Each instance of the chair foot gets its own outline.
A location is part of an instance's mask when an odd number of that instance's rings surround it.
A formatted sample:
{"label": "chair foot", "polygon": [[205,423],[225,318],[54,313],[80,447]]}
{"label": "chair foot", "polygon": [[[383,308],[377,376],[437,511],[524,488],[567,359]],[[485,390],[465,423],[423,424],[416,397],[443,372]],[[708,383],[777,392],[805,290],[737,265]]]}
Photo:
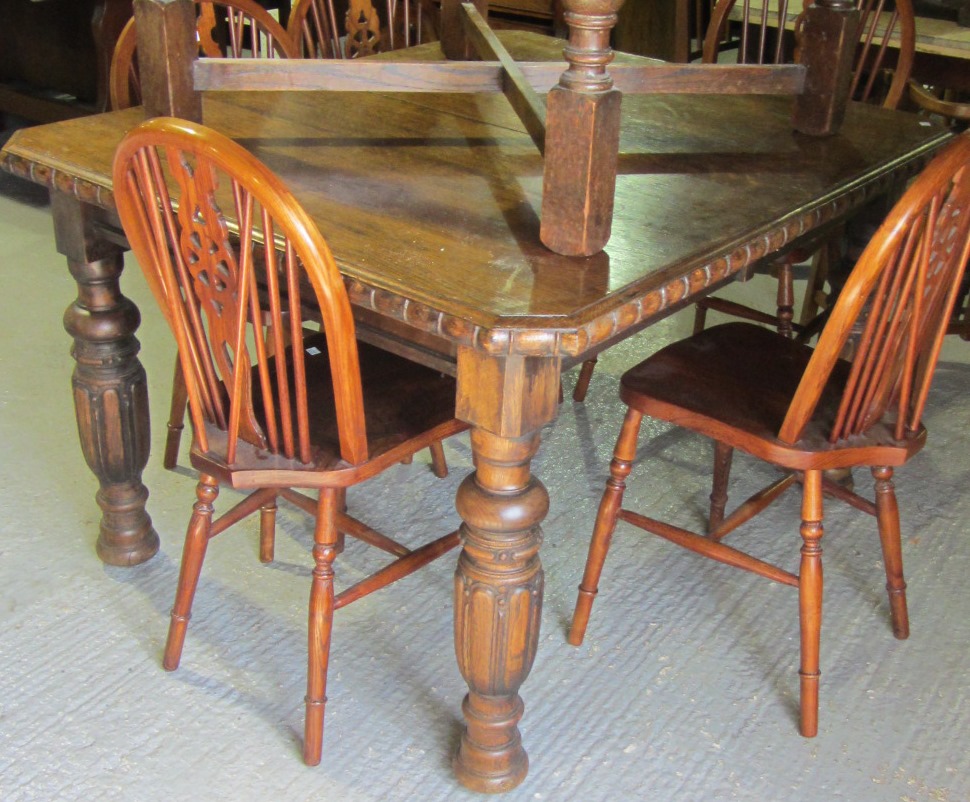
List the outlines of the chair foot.
{"label": "chair foot", "polygon": [[587,590],[580,586],[571,626],[567,638],[569,645],[580,646],[584,639],[593,603],[598,590]]}
{"label": "chair foot", "polygon": [[327,700],[326,696],[316,699],[311,699],[308,695],[305,700],[306,706],[303,758],[306,765],[315,766],[320,764],[322,753],[323,729],[325,710]]}
{"label": "chair foot", "polygon": [[905,585],[901,588],[895,588],[887,584],[887,590],[889,599],[893,634],[897,639],[904,640],[908,638],[910,633],[907,604],[905,589]]}
{"label": "chair foot", "polygon": [[818,730],[818,708],[820,672],[800,672],[800,731],[802,736],[808,738],[817,736]]}
{"label": "chair foot", "polygon": [[189,616],[181,616],[172,611],[169,630],[162,662],[163,669],[167,671],[175,671],[179,665],[189,618]]}

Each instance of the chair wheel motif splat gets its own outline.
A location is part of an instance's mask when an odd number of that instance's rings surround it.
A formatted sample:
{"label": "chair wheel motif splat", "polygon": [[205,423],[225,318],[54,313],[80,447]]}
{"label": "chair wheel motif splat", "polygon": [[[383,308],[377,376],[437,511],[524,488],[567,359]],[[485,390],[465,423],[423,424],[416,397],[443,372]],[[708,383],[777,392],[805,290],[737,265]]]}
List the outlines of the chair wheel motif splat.
{"label": "chair wheel motif splat", "polygon": [[[114,166],[114,194],[126,236],[177,341],[193,427],[192,466],[200,472],[196,501],[188,528],[163,665],[171,671],[179,665],[192,602],[209,540],[251,514],[260,511],[260,557],[272,560],[277,499],[284,498],[315,516],[308,642],[308,672],[304,758],[309,765],[320,761],[333,611],[419,569],[458,544],[457,530],[413,550],[345,513],[345,491],[467,426],[454,418],[454,379],[358,341],[344,282],[325,241],[309,217],[275,175],[240,146],[201,125],[170,118],[155,118],[133,129],[118,148]],[[345,534],[388,552],[394,558],[388,565],[338,594],[334,587],[334,564]],[[217,519],[214,509],[221,485],[253,492]],[[323,330],[309,333],[303,328],[302,309],[319,307]]]}
{"label": "chair wheel motif splat", "polygon": [[[569,637],[574,646],[582,642],[616,522],[622,520],[702,555],[798,589],[801,636],[801,733],[807,737],[817,734],[822,578],[823,497],[831,496],[875,517],[883,552],[893,633],[906,639],[909,627],[902,563],[900,524],[892,473],[923,447],[927,433],[920,422],[940,348],[970,249],[970,135],[963,135],[947,146],[912,184],[869,243],[847,281],[814,348],[747,321],[721,324],[666,347],[623,374],[619,396],[628,407],[597,516]],[[636,453],[638,435],[644,415],[672,423],[713,439],[716,447],[708,533],[703,536],[621,506]],[[801,553],[798,573],[776,566],[722,542],[726,536],[758,514],[789,487],[800,487],[802,495]],[[729,475],[735,448],[783,469],[784,476],[725,515]],[[826,470],[868,466],[875,480],[875,501],[864,498],[825,477]],[[839,356],[857,323],[863,331],[851,364]]]}

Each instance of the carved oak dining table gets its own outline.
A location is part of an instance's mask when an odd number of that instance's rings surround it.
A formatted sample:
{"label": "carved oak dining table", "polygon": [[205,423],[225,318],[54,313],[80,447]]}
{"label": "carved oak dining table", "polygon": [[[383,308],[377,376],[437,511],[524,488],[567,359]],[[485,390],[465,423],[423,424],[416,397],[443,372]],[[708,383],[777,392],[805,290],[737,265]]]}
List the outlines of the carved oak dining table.
{"label": "carved oak dining table", "polygon": [[[838,135],[814,137],[792,132],[790,98],[772,96],[644,95],[624,97],[612,237],[604,251],[592,257],[561,257],[538,240],[543,160],[503,94],[220,92],[205,96],[203,122],[243,143],[279,175],[316,220],[340,266],[358,323],[358,336],[457,375],[457,416],[470,423],[475,469],[460,485],[455,504],[464,523],[455,584],[455,640],[458,665],[470,690],[463,704],[466,725],[454,764],[459,780],[478,791],[505,791],[523,781],[529,764],[517,727],[524,709],[519,692],[536,655],[543,587],[539,550],[550,497],[529,466],[540,445],[540,430],[558,415],[561,373],[744,273],[758,260],[783,251],[902,186],[949,135],[911,115],[852,104]],[[110,169],[114,150],[124,133],[144,117],[137,108],[18,131],[1,152],[0,167],[51,189],[56,244],[77,283],[78,295],[64,315],[76,362],[73,386],[82,451],[100,486],[96,498],[103,512],[97,548],[103,561],[124,566],[149,559],[158,548],[141,474],[150,453],[146,377],[137,357],[139,312],[120,290],[125,240],[114,209]],[[561,41],[510,31],[501,37],[516,60],[561,59]],[[402,57],[431,60],[442,58],[435,43]]]}

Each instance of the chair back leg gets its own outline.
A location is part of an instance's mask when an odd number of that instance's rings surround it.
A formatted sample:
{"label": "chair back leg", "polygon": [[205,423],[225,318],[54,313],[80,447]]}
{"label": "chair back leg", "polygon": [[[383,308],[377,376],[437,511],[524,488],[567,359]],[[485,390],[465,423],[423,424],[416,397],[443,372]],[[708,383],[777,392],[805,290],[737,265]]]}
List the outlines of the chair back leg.
{"label": "chair back leg", "polygon": [[712,489],[710,497],[710,509],[708,525],[708,533],[713,534],[724,520],[724,514],[728,497],[727,490],[733,455],[733,447],[719,441],[715,441],[715,450]]}
{"label": "chair back leg", "polygon": [[176,357],[175,364],[170,412],[167,430],[166,443],[163,458],[163,467],[168,470],[174,469],[177,462],[187,405],[188,400],[187,389],[182,370],[180,360]]}
{"label": "chair back leg", "polygon": [[875,481],[875,495],[878,527],[882,548],[885,567],[893,633],[896,638],[905,639],[909,636],[909,625],[906,595],[906,585],[903,574],[901,539],[898,507],[892,478],[893,470],[889,467],[872,467],[871,471]]}

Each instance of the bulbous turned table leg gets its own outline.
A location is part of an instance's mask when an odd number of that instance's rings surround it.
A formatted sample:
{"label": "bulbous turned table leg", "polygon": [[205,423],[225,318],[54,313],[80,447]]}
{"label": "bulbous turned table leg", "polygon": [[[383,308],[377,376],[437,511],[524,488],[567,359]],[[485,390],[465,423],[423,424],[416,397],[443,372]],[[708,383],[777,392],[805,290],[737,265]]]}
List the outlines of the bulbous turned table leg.
{"label": "bulbous turned table leg", "polygon": [[453,766],[461,783],[476,791],[501,793],[517,786],[528,773],[528,757],[522,745],[517,725],[523,713],[523,703],[517,692],[533,666],[538,640],[544,575],[538,555],[541,538],[540,523],[548,511],[548,495],[543,485],[530,474],[530,462],[540,442],[537,432],[521,438],[505,438],[477,428],[471,435],[476,457],[476,472],[465,479],[457,494],[456,506],[464,521],[462,532],[463,550],[459,558],[455,582],[455,636],[458,665],[470,689],[462,707],[467,725]]}
{"label": "bulbous turned table leg", "polygon": [[134,334],[141,319],[137,307],[120,293],[119,279],[123,268],[122,250],[98,238],[90,225],[91,208],[66,195],[53,192],[52,207],[59,250],[67,256],[69,267],[78,287],[78,298],[66,309],[64,326],[74,339],[72,354],[76,362],[72,384],[81,448],[87,464],[101,484],[96,499],[103,512],[97,544],[98,555],[106,564],[128,566],[146,561],[156,553],[160,542],[144,506],[149,493],[140,479],[151,448],[146,374],[137,356],[140,346]]}

